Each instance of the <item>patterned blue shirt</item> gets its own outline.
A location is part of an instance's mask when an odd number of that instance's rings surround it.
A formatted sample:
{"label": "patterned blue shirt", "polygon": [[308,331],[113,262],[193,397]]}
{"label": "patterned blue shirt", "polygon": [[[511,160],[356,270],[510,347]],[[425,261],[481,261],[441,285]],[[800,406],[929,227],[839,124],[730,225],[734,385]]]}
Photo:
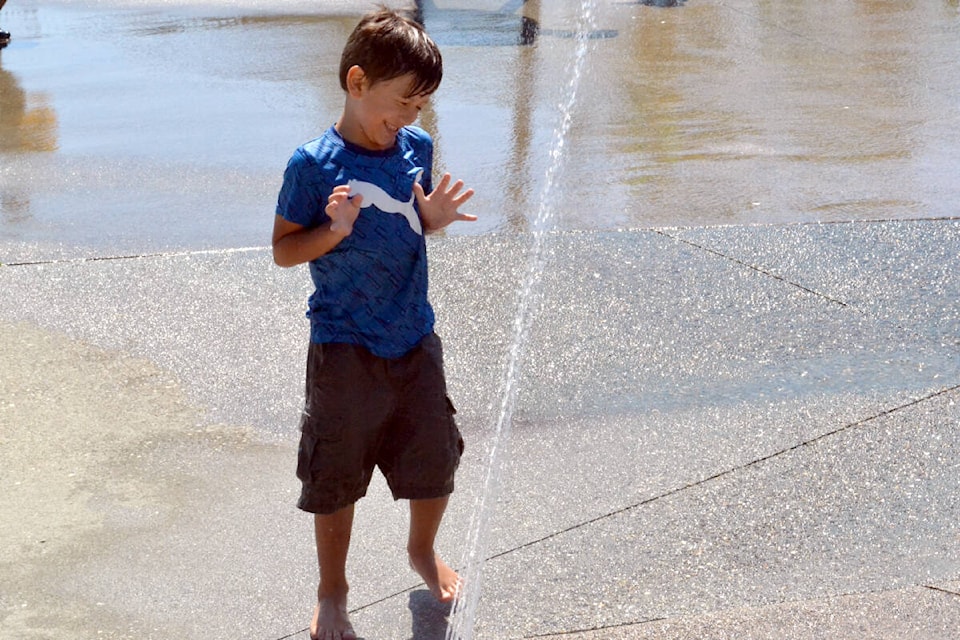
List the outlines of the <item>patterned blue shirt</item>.
{"label": "patterned blue shirt", "polygon": [[298,225],[315,228],[329,220],[324,210],[335,186],[350,184],[352,194],[363,193],[362,208],[351,233],[335,249],[309,263],[315,290],[309,299],[308,316],[311,322],[311,341],[315,343],[348,343],[362,345],[378,357],[395,358],[404,355],[434,329],[434,314],[427,297],[428,279],[425,241],[413,192],[413,183],[419,179],[427,194],[431,192],[432,140],[426,132],[413,126],[401,129],[394,148],[381,152],[368,150],[345,141],[333,126],[320,137],[299,147],[288,162],[278,199],[277,214]]}

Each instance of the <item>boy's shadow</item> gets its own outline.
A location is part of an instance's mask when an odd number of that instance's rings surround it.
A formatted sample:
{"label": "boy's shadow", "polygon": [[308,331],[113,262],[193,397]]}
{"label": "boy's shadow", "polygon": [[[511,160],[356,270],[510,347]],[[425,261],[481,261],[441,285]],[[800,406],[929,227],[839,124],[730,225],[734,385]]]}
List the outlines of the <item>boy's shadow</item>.
{"label": "boy's shadow", "polygon": [[448,620],[452,607],[452,603],[443,604],[436,600],[429,590],[424,589],[411,592],[409,598],[408,606],[411,612],[412,622],[412,634],[410,640],[445,640]]}

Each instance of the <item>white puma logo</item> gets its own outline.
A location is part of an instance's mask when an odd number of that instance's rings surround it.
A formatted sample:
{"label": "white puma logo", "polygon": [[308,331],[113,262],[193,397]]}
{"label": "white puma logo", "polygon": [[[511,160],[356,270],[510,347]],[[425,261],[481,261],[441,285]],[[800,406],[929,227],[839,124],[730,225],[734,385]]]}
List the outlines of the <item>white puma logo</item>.
{"label": "white puma logo", "polygon": [[419,235],[423,235],[420,219],[414,207],[415,194],[411,193],[410,201],[403,202],[393,198],[377,185],[367,182],[355,180],[349,180],[350,196],[361,195],[363,199],[361,205],[361,210],[374,205],[384,213],[394,213],[403,215],[407,220],[411,229]]}

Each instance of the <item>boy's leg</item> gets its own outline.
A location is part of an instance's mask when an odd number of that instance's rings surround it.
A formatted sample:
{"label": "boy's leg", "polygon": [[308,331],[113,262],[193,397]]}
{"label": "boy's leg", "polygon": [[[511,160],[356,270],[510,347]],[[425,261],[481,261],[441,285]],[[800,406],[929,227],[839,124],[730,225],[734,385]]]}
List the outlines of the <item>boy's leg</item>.
{"label": "boy's leg", "polygon": [[347,555],[349,548],[355,506],[350,505],[328,515],[315,514],[315,531],[320,580],[318,591],[318,601],[310,628],[310,638],[317,640],[355,640],[356,636],[347,615],[347,599],[348,585],[345,572]]}
{"label": "boy's leg", "polygon": [[460,585],[460,579],[457,573],[444,562],[434,551],[434,542],[449,499],[449,496],[432,499],[418,499],[410,500],[410,526],[408,542],[408,553],[411,566],[419,574],[435,597],[441,602],[450,602],[455,599]]}

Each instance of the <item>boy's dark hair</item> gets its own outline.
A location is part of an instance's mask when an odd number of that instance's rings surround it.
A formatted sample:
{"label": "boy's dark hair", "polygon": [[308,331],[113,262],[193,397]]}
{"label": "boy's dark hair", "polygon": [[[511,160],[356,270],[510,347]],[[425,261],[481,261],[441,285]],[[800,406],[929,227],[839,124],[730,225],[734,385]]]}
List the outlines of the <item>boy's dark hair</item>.
{"label": "boy's dark hair", "polygon": [[442,78],[442,58],[438,47],[416,20],[397,11],[383,8],[364,16],[349,37],[342,53],[339,72],[342,89],[347,90],[347,73],[354,64],[361,67],[372,85],[380,81],[387,81],[411,73],[415,77],[408,96],[433,94],[439,86]]}

